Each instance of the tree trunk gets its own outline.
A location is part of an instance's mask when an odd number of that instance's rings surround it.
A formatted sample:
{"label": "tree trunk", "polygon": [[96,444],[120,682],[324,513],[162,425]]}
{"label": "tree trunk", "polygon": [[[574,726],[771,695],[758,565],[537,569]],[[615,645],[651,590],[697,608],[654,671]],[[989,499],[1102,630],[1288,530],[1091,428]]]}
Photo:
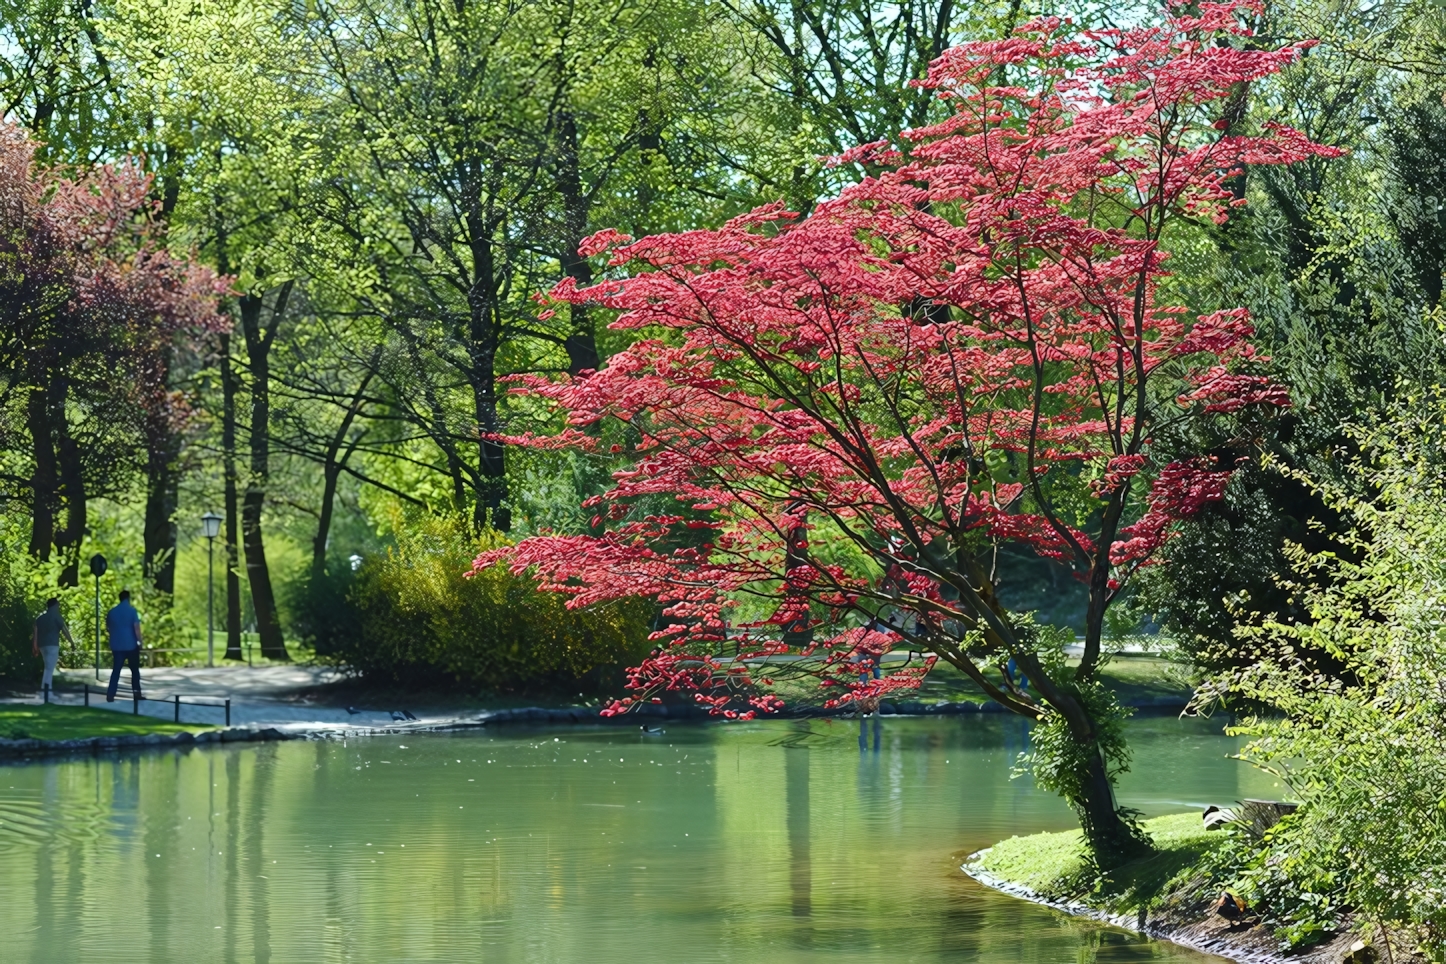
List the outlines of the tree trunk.
{"label": "tree trunk", "polygon": [[175,514],[177,510],[180,478],[178,467],[181,445],[180,435],[175,431],[166,411],[147,413],[147,491],[144,522],[144,561],[145,575],[155,589],[169,596],[174,593],[177,537]]}
{"label": "tree trunk", "polygon": [[[87,528],[87,496],[83,479],[82,453],[70,435],[66,421],[69,380],[62,374],[46,368],[32,372],[32,383],[40,387],[32,390],[28,399],[26,415],[35,466],[31,479],[32,503],[32,527],[29,550],[41,562],[50,561],[52,549],[59,550],[62,566],[58,581],[59,586],[72,587],[79,584],[78,554]],[[65,526],[57,525],[62,507],[65,511]]]}
{"label": "tree trunk", "polygon": [[1059,772],[1054,788],[1064,796],[1079,820],[1093,861],[1099,869],[1106,870],[1152,852],[1152,844],[1130,817],[1130,813],[1117,806],[1112,782],[1098,737],[1098,725],[1074,689],[1062,687],[1050,679],[1033,654],[1021,654],[1020,663],[1064,725],[1071,747],[1054,750],[1065,758],[1049,761]]}
{"label": "tree trunk", "polygon": [[240,660],[245,658],[241,644],[241,607],[238,550],[239,542],[237,474],[236,465],[236,399],[235,376],[231,359],[231,339],[229,333],[220,335],[221,375],[223,391],[222,445],[223,453],[225,536],[224,541],[224,559],[226,586],[226,659]]}
{"label": "tree trunk", "polygon": [[[144,574],[154,588],[168,597],[173,595],[174,589],[178,532],[175,517],[179,500],[181,436],[176,430],[161,399],[157,399],[158,409],[147,412],[145,431],[147,443],[147,491],[144,521]],[[180,181],[176,173],[178,151],[168,144],[164,151],[165,162],[162,175],[157,182],[160,188],[160,220],[168,222],[179,200]],[[173,352],[167,347],[162,356],[163,392],[168,389]]]}
{"label": "tree trunk", "polygon": [[70,434],[65,419],[65,383],[62,378],[59,382],[56,418],[61,487],[66,513],[66,525],[55,533],[55,545],[62,559],[62,568],[58,578],[58,586],[72,588],[79,585],[79,564],[81,547],[88,528],[88,505],[80,448]]}
{"label": "tree trunk", "polygon": [[[559,114],[558,131],[558,189],[563,205],[565,237],[560,261],[564,276],[575,279],[580,287],[591,285],[593,278],[590,261],[579,254],[581,243],[587,235],[590,218],[590,200],[582,183],[579,158],[578,133],[574,114],[565,109]],[[569,307],[571,328],[564,345],[569,361],[569,373],[575,376],[584,371],[597,370],[600,361],[592,319],[586,305],[574,304]]]}
{"label": "tree trunk", "polygon": [[42,563],[49,560],[55,532],[55,518],[58,501],[59,482],[50,420],[49,387],[46,379],[35,383],[27,400],[27,428],[31,438],[34,467],[31,479],[32,526],[29,547],[29,553]]}
{"label": "tree trunk", "polygon": [[279,620],[264,547],[261,520],[265,497],[265,488],[248,483],[242,499],[242,534],[243,550],[262,656],[273,660],[289,660]]}
{"label": "tree trunk", "polygon": [[288,660],[264,547],[262,520],[269,475],[269,351],[291,289],[291,281],[283,284],[271,309],[271,318],[264,327],[260,318],[265,308],[262,295],[245,295],[240,300],[240,313],[249,362],[251,404],[249,473],[242,501],[242,541],[247,573],[262,655],[268,659]]}
{"label": "tree trunk", "polygon": [[1084,791],[1081,799],[1069,801],[1079,820],[1093,859],[1098,867],[1106,870],[1150,853],[1152,847],[1147,837],[1131,822],[1116,804],[1113,787],[1104,759],[1092,736],[1080,741],[1085,766],[1081,782]]}
{"label": "tree trunk", "polygon": [[316,533],[313,542],[313,556],[311,566],[311,586],[318,586],[324,577],[330,526],[333,518],[334,502],[340,474],[360,441],[360,436],[348,442],[352,426],[366,404],[366,392],[375,371],[379,351],[373,354],[371,365],[358,386],[340,424],[328,444],[323,465],[323,491]]}
{"label": "tree trunk", "polygon": [[[496,268],[492,243],[495,212],[482,210],[481,167],[474,164],[470,170],[472,200],[466,216],[474,279],[468,295],[470,358],[470,378],[478,437],[478,473],[473,517],[474,525],[479,529],[490,524],[495,530],[504,532],[510,529],[510,509],[506,504],[508,493],[505,468],[505,448],[491,436],[501,431],[497,409],[495,364],[501,340],[497,322]],[[500,177],[499,165],[493,164],[491,174],[494,179]],[[500,186],[493,186],[488,197],[495,196]]]}
{"label": "tree trunk", "polygon": [[316,532],[313,542],[313,553],[310,570],[310,584],[316,588],[324,577],[330,526],[333,513],[333,504],[341,467],[339,464],[329,463],[324,466],[324,485]]}

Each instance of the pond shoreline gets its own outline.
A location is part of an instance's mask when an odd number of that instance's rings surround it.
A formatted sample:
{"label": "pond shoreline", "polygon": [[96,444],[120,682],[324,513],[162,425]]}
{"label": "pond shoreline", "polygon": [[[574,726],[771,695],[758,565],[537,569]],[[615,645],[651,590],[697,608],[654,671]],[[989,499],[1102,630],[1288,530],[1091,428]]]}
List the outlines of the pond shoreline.
{"label": "pond shoreline", "polygon": [[[669,705],[643,704],[632,708],[624,714],[604,718],[599,710],[589,707],[553,708],[526,707],[485,711],[476,718],[477,723],[483,725],[506,723],[579,723],[626,724],[635,718],[646,721],[707,721],[724,719],[696,704],[680,703]],[[918,701],[882,701],[879,706],[879,715],[904,717],[956,715],[1005,714],[1009,712],[1004,706],[991,701],[981,702],[967,701],[926,703]],[[760,714],[756,719],[793,719],[855,717],[857,710],[853,704],[831,708],[813,707],[787,707],[779,713]],[[1181,696],[1161,696],[1125,704],[1133,710],[1147,712],[1180,712],[1187,706],[1188,698]]]}
{"label": "pond shoreline", "polygon": [[1338,964],[1345,960],[1355,937],[1349,933],[1337,934],[1331,941],[1297,953],[1279,950],[1276,938],[1261,924],[1241,928],[1215,916],[1189,915],[1173,909],[1152,914],[1141,908],[1134,913],[1113,913],[1106,907],[1095,906],[1079,900],[1052,899],[1024,885],[985,870],[981,864],[989,853],[988,849],[970,855],[960,868],[963,873],[983,885],[999,892],[1074,916],[1091,920],[1244,964]]}
{"label": "pond shoreline", "polygon": [[117,750],[144,749],[164,749],[224,743],[279,741],[308,738],[305,732],[283,731],[273,727],[252,729],[237,727],[170,734],[134,734],[114,736],[83,737],[63,740],[26,739],[0,739],[0,762],[6,763],[41,757],[76,754],[98,755]]}
{"label": "pond shoreline", "polygon": [[[182,733],[83,737],[61,740],[0,738],[0,764],[61,755],[84,754],[96,755],[123,750],[188,747],[199,745],[308,739],[331,739],[427,732],[452,732],[507,724],[628,726],[639,720],[642,726],[664,722],[690,723],[732,722],[693,704],[658,705],[647,704],[620,715],[606,716],[594,707],[547,708],[525,707],[485,711],[475,717],[411,726],[351,726],[292,724],[281,727],[235,727]],[[963,701],[951,703],[885,702],[878,707],[880,717],[915,717],[1000,715],[1008,712],[999,704]],[[854,718],[858,714],[854,706],[830,708],[804,707],[758,717],[764,719]],[[1145,713],[1178,712],[1186,705],[1183,699],[1162,696],[1132,708]]]}

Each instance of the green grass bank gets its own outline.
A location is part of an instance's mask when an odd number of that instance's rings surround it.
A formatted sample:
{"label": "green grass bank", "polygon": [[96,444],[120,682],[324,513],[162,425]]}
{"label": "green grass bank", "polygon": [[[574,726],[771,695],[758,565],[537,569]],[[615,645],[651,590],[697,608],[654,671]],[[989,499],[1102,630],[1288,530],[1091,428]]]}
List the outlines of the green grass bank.
{"label": "green grass bank", "polygon": [[53,705],[0,704],[0,739],[25,739],[58,740],[205,731],[213,727],[194,724],[178,724],[153,718],[94,708]]}
{"label": "green grass bank", "polygon": [[1205,832],[1200,813],[1184,813],[1150,819],[1143,824],[1157,847],[1155,854],[1104,874],[1096,873],[1086,861],[1083,840],[1079,830],[1008,838],[983,853],[974,866],[993,877],[1024,888],[1049,902],[1062,903],[1078,901],[1115,915],[1135,913],[1140,907],[1151,908],[1189,883],[1203,857],[1224,840],[1224,834]]}
{"label": "green grass bank", "polygon": [[[1022,898],[1049,905],[1076,915],[1093,918],[1209,953],[1252,964],[1337,964],[1378,959],[1367,948],[1366,956],[1352,956],[1357,937],[1348,926],[1311,945],[1292,949],[1261,918],[1270,916],[1249,908],[1243,919],[1227,920],[1216,913],[1215,906],[1223,890],[1236,890],[1215,871],[1211,855],[1229,841],[1228,833],[1205,831],[1201,812],[1156,817],[1143,823],[1155,846],[1155,853],[1102,874],[1087,862],[1082,834],[1077,830],[1009,838],[971,858],[963,869],[981,882]],[[1417,960],[1397,954],[1396,964]]]}

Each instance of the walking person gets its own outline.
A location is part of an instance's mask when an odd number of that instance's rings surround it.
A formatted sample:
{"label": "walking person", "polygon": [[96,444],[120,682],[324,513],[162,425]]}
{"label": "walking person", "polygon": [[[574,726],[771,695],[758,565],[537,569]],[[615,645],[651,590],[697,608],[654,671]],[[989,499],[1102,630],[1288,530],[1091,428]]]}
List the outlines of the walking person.
{"label": "walking person", "polygon": [[119,595],[119,603],[106,613],[106,625],[113,662],[113,668],[106,696],[106,702],[114,702],[122,668],[128,663],[131,670],[131,681],[134,698],[139,700],[141,696],[140,669],[139,662],[142,640],[139,614],[130,603],[130,592],[124,589]]}
{"label": "walking person", "polygon": [[47,701],[52,688],[53,674],[58,662],[60,637],[63,635],[70,646],[75,644],[67,625],[60,611],[60,604],[58,598],[53,597],[47,600],[46,609],[35,619],[32,638],[33,654],[44,658],[44,668],[42,680],[42,695]]}

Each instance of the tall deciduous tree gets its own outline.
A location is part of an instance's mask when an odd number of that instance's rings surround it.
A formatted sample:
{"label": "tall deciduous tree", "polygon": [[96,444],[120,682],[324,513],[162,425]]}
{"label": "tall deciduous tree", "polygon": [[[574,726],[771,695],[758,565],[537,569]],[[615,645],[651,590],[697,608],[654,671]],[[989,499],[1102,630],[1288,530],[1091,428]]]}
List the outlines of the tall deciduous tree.
{"label": "tall deciduous tree", "polygon": [[[1150,440],[1165,424],[1284,404],[1285,390],[1257,371],[1244,309],[1197,315],[1157,297],[1168,270],[1167,235],[1181,218],[1222,218],[1233,199],[1226,180],[1243,164],[1283,164],[1334,153],[1283,127],[1252,137],[1220,135],[1218,107],[1237,84],[1278,71],[1301,51],[1237,49],[1244,36],[1234,5],[1202,4],[1200,13],[1155,27],[1069,35],[1058,20],[1035,21],[1007,40],[963,44],[935,60],[925,84],[952,109],[944,121],[908,134],[908,157],[879,141],[848,152],[840,162],[866,161],[881,172],[796,220],[775,204],[712,230],[631,240],[604,232],[587,248],[639,273],[581,288],[569,277],[553,290],[559,303],[593,303],[621,312],[615,328],[668,334],[638,341],[594,375],[566,380],[524,379],[525,390],[565,410],[571,427],[559,437],[519,439],[538,446],[598,446],[592,427],[616,419],[637,435],[636,460],[593,505],[613,527],[602,535],[539,537],[478,557],[478,568],[506,559],[582,605],[638,593],[658,599],[674,622],[657,635],[668,643],[632,675],[633,694],[612,711],[683,688],[724,714],[745,716],[779,706],[760,671],[716,652],[730,611],[750,595],[782,599],[778,611],[753,627],[774,637],[758,653],[794,656],[786,672],[815,672],[836,705],[914,686],[937,658],[956,666],[1006,709],[1036,721],[1036,776],[1073,804],[1097,861],[1107,865],[1148,846],[1113,800],[1113,777],[1127,761],[1116,704],[1098,681],[1104,611],[1175,529],[1220,495],[1233,467],[1202,457],[1157,463]],[[1073,565],[1090,593],[1082,660],[1067,669],[1057,635],[999,604],[990,564],[993,549],[1015,542]],[[932,653],[924,665],[872,679],[857,666],[899,645]],[[705,517],[633,513],[657,494],[673,497]],[[1033,688],[1020,689],[1002,667],[1013,657]],[[710,542],[677,544],[685,527],[706,529]],[[812,640],[798,648],[800,621],[814,624]]]}
{"label": "tall deciduous tree", "polygon": [[138,466],[133,453],[144,450],[147,426],[186,418],[183,404],[165,385],[166,363],[176,337],[223,329],[215,301],[226,289],[214,273],[173,257],[163,248],[163,230],[148,217],[151,182],[134,163],[119,163],[79,172],[36,164],[34,143],[21,129],[5,124],[0,130],[0,276],[5,316],[1,375],[6,413],[27,437],[28,458],[10,476],[32,515],[31,553],[43,560],[60,551],[62,584],[75,585],[90,499],[121,492]]}
{"label": "tall deciduous tree", "polygon": [[[152,0],[123,0],[107,27],[114,43],[128,53],[121,67],[136,101],[166,133],[164,141],[172,159],[183,158],[187,182],[176,203],[174,219],[217,264],[237,276],[239,336],[224,343],[226,351],[240,347],[242,359],[223,358],[221,417],[227,493],[227,552],[242,555],[263,656],[287,659],[264,536],[271,470],[271,354],[286,318],[290,292],[297,283],[296,250],[310,232],[297,213],[316,181],[318,138],[314,125],[318,91],[285,82],[303,67],[305,48],[283,30],[278,9],[221,2],[185,8]],[[228,577],[228,655],[238,656],[240,602],[238,581]],[[218,32],[229,37],[223,56],[213,49]],[[244,473],[235,464],[238,443],[247,451]]]}
{"label": "tall deciduous tree", "polygon": [[[115,10],[90,3],[44,0],[38,3],[0,3],[0,115],[23,122],[38,139],[37,155],[48,164],[95,165],[129,156],[155,175],[151,190],[159,204],[150,216],[168,223],[178,195],[179,181],[175,155],[145,110],[144,99],[129,98],[112,65],[123,52],[105,36]],[[143,532],[145,577],[168,598],[174,587],[176,536],[175,513],[179,496],[183,447],[190,420],[183,415],[195,401],[193,394],[179,389],[173,368],[189,356],[167,350],[158,359],[160,378],[172,394],[169,402],[152,407],[144,430],[146,495]]]}
{"label": "tall deciduous tree", "polygon": [[[663,224],[677,209],[668,199],[700,176],[698,167],[673,166],[697,155],[671,138],[700,62],[708,61],[708,19],[690,5],[599,0],[518,5],[482,0],[405,4],[384,0],[336,0],[299,14],[293,28],[310,42],[339,98],[327,111],[328,129],[354,149],[333,154],[328,193],[315,208],[315,218],[351,241],[351,251],[332,250],[373,281],[343,292],[345,301],[384,323],[389,337],[376,374],[408,422],[435,446],[439,471],[451,482],[452,510],[502,530],[511,525],[505,446],[497,441],[507,415],[497,379],[521,371],[593,370],[602,356],[588,307],[581,304],[554,318],[540,318],[529,294],[557,271],[587,283],[592,267],[577,251],[598,213]],[[713,110],[705,97],[698,114]]]}

